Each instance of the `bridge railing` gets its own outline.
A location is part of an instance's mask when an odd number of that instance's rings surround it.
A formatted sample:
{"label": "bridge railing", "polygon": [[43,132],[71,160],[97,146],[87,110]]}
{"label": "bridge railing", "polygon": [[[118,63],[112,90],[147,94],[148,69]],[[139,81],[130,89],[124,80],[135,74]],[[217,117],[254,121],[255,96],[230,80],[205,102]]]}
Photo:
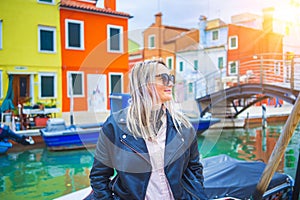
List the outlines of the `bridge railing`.
{"label": "bridge railing", "polygon": [[237,86],[243,84],[250,84],[252,83],[264,85],[265,84],[277,85],[283,87],[291,89],[300,90],[300,55],[294,55],[291,57],[287,57],[286,55],[272,54],[263,54],[256,57],[252,56],[251,58],[246,60],[244,59],[236,60],[236,69],[232,70],[233,73],[230,73],[231,67],[232,66],[228,66],[226,75],[220,70],[215,71],[208,74],[205,74],[202,78],[195,81],[195,97],[198,98],[223,90],[230,87]]}

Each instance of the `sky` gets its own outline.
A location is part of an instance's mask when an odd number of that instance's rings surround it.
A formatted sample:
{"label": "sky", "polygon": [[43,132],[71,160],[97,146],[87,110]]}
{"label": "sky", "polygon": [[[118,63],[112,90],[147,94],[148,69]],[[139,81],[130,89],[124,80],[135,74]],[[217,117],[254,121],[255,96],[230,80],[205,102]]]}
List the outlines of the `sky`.
{"label": "sky", "polygon": [[278,4],[278,1],[287,2],[292,0],[117,0],[116,2],[118,11],[126,12],[133,16],[133,18],[129,19],[129,31],[140,29],[144,29],[150,26],[155,20],[155,14],[162,11],[162,24],[167,25],[188,28],[197,28],[198,18],[202,15],[206,16],[208,20],[219,18],[229,24],[232,15],[239,14],[246,12],[262,15],[262,10],[263,8]]}

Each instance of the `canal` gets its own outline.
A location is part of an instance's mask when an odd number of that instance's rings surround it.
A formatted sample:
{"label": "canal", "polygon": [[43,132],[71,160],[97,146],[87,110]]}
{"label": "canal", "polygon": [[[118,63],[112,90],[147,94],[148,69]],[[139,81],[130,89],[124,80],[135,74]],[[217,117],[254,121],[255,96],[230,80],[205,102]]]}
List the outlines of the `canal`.
{"label": "canal", "polygon": [[[51,199],[85,188],[89,186],[89,174],[93,160],[93,150],[82,150],[59,152],[52,152],[44,148],[15,153],[0,156],[0,199],[8,200],[31,199],[46,200]],[[220,130],[216,129],[207,131],[198,137],[200,153],[202,158],[208,157],[221,154],[226,154],[232,157],[244,160],[264,160],[266,163],[270,156],[282,130],[283,125],[269,126],[265,129],[258,127],[246,129],[232,129]],[[300,128],[297,128],[283,158],[278,170],[295,177],[300,143]]]}

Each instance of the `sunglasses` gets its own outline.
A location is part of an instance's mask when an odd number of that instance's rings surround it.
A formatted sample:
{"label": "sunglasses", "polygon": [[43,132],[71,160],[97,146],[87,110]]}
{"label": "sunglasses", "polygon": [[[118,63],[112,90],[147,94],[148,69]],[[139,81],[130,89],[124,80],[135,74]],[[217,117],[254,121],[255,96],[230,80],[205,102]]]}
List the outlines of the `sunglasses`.
{"label": "sunglasses", "polygon": [[162,74],[156,75],[156,77],[161,77],[162,81],[164,86],[169,86],[170,84],[170,80],[174,85],[175,81],[175,76],[171,74],[164,73]]}

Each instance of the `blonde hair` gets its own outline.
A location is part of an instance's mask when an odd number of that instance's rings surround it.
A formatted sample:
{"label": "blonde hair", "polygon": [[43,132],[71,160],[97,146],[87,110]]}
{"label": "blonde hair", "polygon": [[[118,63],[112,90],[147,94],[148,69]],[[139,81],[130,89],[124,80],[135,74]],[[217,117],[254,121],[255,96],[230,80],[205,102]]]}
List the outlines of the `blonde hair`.
{"label": "blonde hair", "polygon": [[[158,65],[162,65],[166,67],[164,63],[160,61],[147,61],[135,64],[131,71],[129,75],[130,83],[130,93],[132,100],[132,102],[128,109],[127,120],[127,126],[130,131],[136,137],[141,137],[145,139],[154,137],[157,131],[155,125],[160,109],[154,109],[159,103],[159,97],[154,84],[148,84],[155,82],[155,78],[156,72]],[[177,130],[180,134],[180,125],[182,124],[186,127],[190,127],[192,126],[185,116],[180,112],[176,110],[174,104],[174,100],[172,100],[164,103],[164,105],[168,110],[174,123]]]}

